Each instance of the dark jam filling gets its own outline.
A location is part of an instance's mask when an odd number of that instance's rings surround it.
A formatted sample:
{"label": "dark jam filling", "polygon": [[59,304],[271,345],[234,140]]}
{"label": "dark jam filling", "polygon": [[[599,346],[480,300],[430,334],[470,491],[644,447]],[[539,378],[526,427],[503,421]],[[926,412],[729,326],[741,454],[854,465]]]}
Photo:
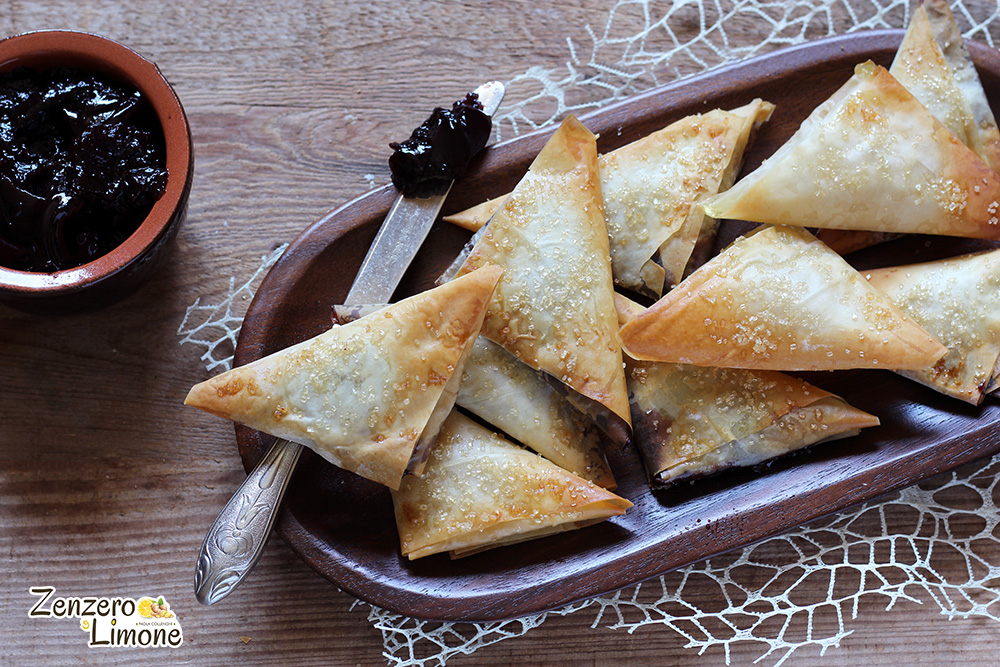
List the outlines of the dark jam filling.
{"label": "dark jam filling", "polygon": [[389,145],[394,151],[389,161],[393,184],[405,197],[429,197],[446,193],[450,183],[464,171],[472,157],[486,146],[493,125],[490,116],[482,111],[482,105],[475,93],[470,93],[465,98],[454,103],[451,110],[436,108],[428,119],[419,127],[414,130],[409,139],[401,143],[394,142]]}
{"label": "dark jam filling", "polygon": [[167,179],[163,134],[150,105],[136,89],[99,75],[70,68],[57,68],[41,71],[20,68],[0,76],[0,266],[31,272],[53,272],[86,264],[116,248],[135,231],[164,191]]}

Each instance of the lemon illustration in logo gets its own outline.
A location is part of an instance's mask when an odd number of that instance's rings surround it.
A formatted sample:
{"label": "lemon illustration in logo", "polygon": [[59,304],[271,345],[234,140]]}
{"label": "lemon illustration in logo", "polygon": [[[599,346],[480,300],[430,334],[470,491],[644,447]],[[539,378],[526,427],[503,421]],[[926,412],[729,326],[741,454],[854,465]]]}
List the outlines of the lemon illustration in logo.
{"label": "lemon illustration in logo", "polygon": [[137,608],[138,614],[144,618],[152,618],[154,614],[152,607],[154,600],[145,596],[139,600]]}

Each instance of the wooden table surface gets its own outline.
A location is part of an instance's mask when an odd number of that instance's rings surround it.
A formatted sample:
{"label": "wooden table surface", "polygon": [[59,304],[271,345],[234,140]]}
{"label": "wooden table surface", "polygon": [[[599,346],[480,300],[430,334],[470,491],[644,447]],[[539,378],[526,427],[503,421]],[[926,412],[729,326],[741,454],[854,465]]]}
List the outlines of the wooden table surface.
{"label": "wooden table surface", "polygon": [[[244,477],[231,425],[181,405],[188,387],[208,376],[197,347],[179,344],[178,329],[191,303],[221,301],[232,277],[248,279],[265,255],[338,205],[388,180],[387,143],[403,138],[431,109],[490,77],[506,81],[535,65],[556,69],[569,59],[568,37],[580,41],[587,25],[602,27],[614,3],[606,0],[470,2],[296,1],[244,2],[51,0],[8,3],[0,10],[0,35],[46,28],[81,29],[121,41],[157,62],[185,104],[193,134],[196,167],[189,211],[167,265],[135,295],[107,309],[88,314],[43,318],[0,309],[0,665],[124,664],[139,660],[170,664],[384,664],[382,635],[368,620],[367,611],[301,562],[279,538],[271,541],[251,578],[224,602],[204,608],[192,596],[194,557],[210,522]],[[795,652],[785,665],[946,665],[995,664],[1000,630],[991,620],[948,621],[933,605],[901,604],[886,612],[884,600],[865,598],[849,637],[823,655],[814,647]],[[448,664],[723,664],[722,648],[700,655],[669,629],[646,628],[632,634],[591,626],[593,613],[552,618],[529,633],[453,659]],[[32,586],[55,586],[61,596],[138,597],[155,593],[168,599],[184,627],[184,643],[179,649],[90,649],[73,621],[29,619]],[[762,650],[749,642],[734,647],[731,664],[750,664]],[[730,28],[733,38],[756,39],[737,25]],[[836,13],[839,29],[846,29],[850,18]]]}

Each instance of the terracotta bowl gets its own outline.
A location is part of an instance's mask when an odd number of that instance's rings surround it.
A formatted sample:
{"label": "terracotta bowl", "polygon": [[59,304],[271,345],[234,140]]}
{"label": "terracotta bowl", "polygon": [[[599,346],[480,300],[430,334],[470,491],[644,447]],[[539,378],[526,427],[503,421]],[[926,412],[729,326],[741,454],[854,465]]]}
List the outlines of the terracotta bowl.
{"label": "terracotta bowl", "polygon": [[92,34],[69,31],[40,31],[13,36],[0,41],[0,74],[21,66],[42,70],[56,66],[69,66],[106,75],[137,88],[151,104],[163,131],[168,176],[165,191],[135,232],[116,248],[91,262],[75,268],[49,273],[19,271],[0,267],[0,302],[21,310],[36,313],[62,313],[95,308],[120,299],[134,291],[159,265],[185,214],[193,173],[193,158],[190,131],[182,105],[171,86],[154,63],[121,44]]}

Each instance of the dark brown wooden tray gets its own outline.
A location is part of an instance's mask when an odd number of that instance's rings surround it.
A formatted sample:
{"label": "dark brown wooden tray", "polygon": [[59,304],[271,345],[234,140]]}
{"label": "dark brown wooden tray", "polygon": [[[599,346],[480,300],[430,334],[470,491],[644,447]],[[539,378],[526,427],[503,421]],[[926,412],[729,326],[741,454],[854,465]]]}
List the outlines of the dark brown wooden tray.
{"label": "dark brown wooden tray", "polygon": [[[821,445],[775,463],[763,471],[736,471],[667,493],[651,493],[634,447],[608,453],[623,495],[636,504],[625,516],[590,528],[490,551],[455,562],[441,555],[410,563],[400,556],[389,491],[330,465],[307,450],[291,483],[276,529],[291,547],[316,570],[343,589],[378,606],[416,617],[465,621],[509,618],[553,608],[616,589],[790,529],[804,522],[868,500],[1000,450],[1000,404],[992,398],[980,409],[949,399],[883,370],[811,374],[808,379],[882,418],[882,425],[852,439]],[[746,169],[753,169],[791,135],[808,113],[846,80],[856,64],[869,58],[888,67],[902,37],[902,30],[854,33],[794,47],[675,83],[606,108],[581,119],[600,136],[600,151],[616,148],[686,115],[716,108],[734,108],[759,96],[778,105],[772,120],[764,126],[749,155]],[[264,280],[246,316],[234,361],[240,365],[316,334],[330,326],[330,306],[345,297],[357,269],[396,193],[389,186],[368,193],[324,217],[298,237]],[[455,211],[512,189],[551,132],[550,128],[491,147],[451,193],[445,211]],[[396,299],[428,288],[469,237],[468,233],[438,222],[396,294]],[[930,256],[925,243],[886,244],[855,261],[870,264],[905,263]],[[969,45],[995,109],[1000,88],[1000,53],[975,42]],[[258,462],[273,438],[237,426],[239,448],[247,471]],[[951,241],[933,246],[935,253],[953,253],[975,245]]]}

